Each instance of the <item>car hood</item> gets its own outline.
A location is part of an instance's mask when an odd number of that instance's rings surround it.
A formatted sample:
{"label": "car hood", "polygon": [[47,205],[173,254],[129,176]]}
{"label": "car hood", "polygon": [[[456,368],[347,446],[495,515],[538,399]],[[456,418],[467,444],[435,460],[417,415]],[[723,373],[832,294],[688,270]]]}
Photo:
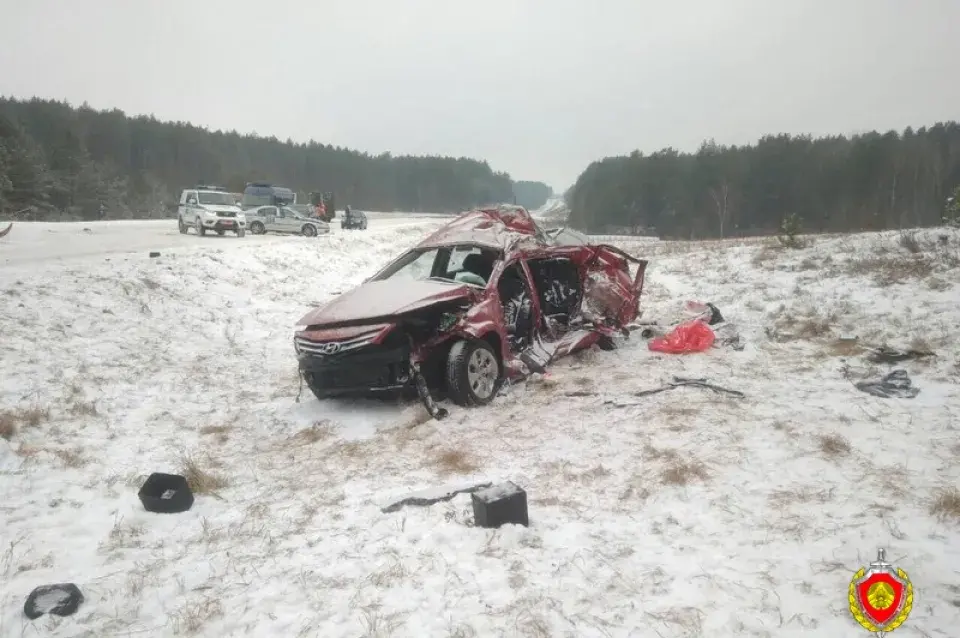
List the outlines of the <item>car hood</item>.
{"label": "car hood", "polygon": [[244,211],[240,207],[224,205],[203,205],[204,209],[211,212],[226,212],[238,214],[242,214]]}
{"label": "car hood", "polygon": [[428,280],[421,280],[400,282],[389,280],[367,282],[338,296],[307,314],[298,323],[302,325],[315,326],[396,316],[441,303],[468,298],[474,294],[475,289],[465,284]]}

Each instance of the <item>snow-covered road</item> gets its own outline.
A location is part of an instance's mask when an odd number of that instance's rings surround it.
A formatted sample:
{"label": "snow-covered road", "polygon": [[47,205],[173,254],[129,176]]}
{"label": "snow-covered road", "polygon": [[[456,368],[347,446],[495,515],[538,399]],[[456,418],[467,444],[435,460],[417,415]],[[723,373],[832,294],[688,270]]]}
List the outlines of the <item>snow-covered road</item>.
{"label": "snow-covered road", "polygon": [[[848,614],[847,592],[855,571],[876,558],[877,546],[910,575],[916,591],[911,616],[894,634],[901,638],[955,638],[960,621],[960,447],[958,443],[960,238],[922,237],[918,253],[901,246],[896,235],[825,238],[802,250],[777,250],[764,240],[699,244],[640,241],[623,247],[652,260],[644,300],[647,318],[675,322],[686,299],[715,302],[741,333],[746,347],[682,356],[657,355],[635,338],[615,352],[592,351],[555,363],[549,375],[507,389],[486,409],[452,409],[444,422],[425,421],[420,405],[316,400],[307,393],[299,404],[291,330],[305,310],[361,280],[440,222],[426,221],[322,237],[181,237],[169,223],[147,232],[124,222],[78,229],[17,225],[0,249],[0,636],[275,636],[360,637],[782,638],[868,636]],[[488,530],[472,527],[470,496],[384,515],[379,506],[412,490],[500,479],[514,480],[528,491],[531,526]],[[892,366],[868,363],[861,346],[837,339],[852,333],[863,343],[932,348],[937,357],[902,363],[922,392],[914,399],[880,399],[855,389],[853,381],[885,374]],[[146,475],[156,471],[189,472],[203,489],[189,513],[165,516],[145,513],[136,494]],[[22,612],[24,598],[38,584],[77,582],[87,598],[75,616],[27,621]],[[638,398],[634,392],[660,386],[674,376],[699,377],[745,393],[743,400],[689,387]]]}
{"label": "snow-covered road", "polygon": [[[200,238],[192,231],[186,235],[179,234],[175,218],[160,220],[135,220],[71,223],[39,222],[16,222],[11,233],[0,242],[0,266],[30,263],[49,260],[60,261],[81,259],[100,256],[149,251],[192,251],[223,248],[227,243],[241,241],[254,245],[258,244],[290,241],[292,237],[273,234],[258,236],[247,234],[242,240],[231,234],[220,237],[212,233]],[[399,227],[417,227],[436,220],[438,216],[407,213],[373,213],[368,213],[370,227],[365,231],[342,231],[336,218],[331,225],[331,235],[343,232],[368,232],[375,235]]]}

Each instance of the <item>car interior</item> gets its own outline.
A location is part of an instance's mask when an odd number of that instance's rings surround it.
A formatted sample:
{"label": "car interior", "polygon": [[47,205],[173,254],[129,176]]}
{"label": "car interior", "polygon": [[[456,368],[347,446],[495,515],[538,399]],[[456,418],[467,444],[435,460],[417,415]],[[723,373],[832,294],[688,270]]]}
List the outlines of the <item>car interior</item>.
{"label": "car interior", "polygon": [[495,251],[484,250],[476,247],[474,252],[470,252],[465,255],[459,268],[453,268],[448,271],[452,279],[459,282],[485,287],[488,282],[499,257]]}
{"label": "car interior", "polygon": [[524,275],[519,262],[514,262],[504,269],[497,283],[497,287],[504,314],[504,321],[507,332],[508,341],[511,351],[518,352],[530,345],[533,335],[533,316],[531,296],[528,283]]}
{"label": "car interior", "polygon": [[531,259],[527,263],[530,268],[544,321],[550,326],[558,325],[566,328],[579,309],[582,298],[582,287],[579,267],[569,258],[553,258]]}

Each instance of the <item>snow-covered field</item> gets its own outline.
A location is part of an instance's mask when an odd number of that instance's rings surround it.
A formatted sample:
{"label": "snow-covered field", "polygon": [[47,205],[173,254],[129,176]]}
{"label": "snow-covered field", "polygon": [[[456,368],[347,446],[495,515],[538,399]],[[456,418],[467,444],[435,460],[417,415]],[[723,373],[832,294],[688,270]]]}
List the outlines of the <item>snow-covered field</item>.
{"label": "snow-covered field", "polygon": [[[847,587],[854,573],[885,546],[888,558],[907,571],[917,591],[912,615],[895,635],[955,637],[960,621],[960,442],[957,437],[960,299],[960,235],[939,245],[936,231],[903,240],[896,233],[819,239],[809,248],[783,251],[764,240],[701,244],[642,242],[632,247],[650,259],[644,318],[674,321],[685,300],[711,301],[738,327],[746,347],[680,356],[654,355],[637,336],[615,352],[593,351],[556,363],[548,376],[509,388],[487,409],[453,409],[445,422],[425,421],[419,405],[317,401],[306,391],[300,403],[290,329],[305,310],[360,280],[439,223],[420,223],[320,238],[207,238],[167,244],[160,258],[118,251],[123,242],[96,223],[83,238],[91,249],[62,262],[40,247],[31,259],[3,261],[4,253],[30,235],[21,223],[0,244],[0,424],[10,441],[0,440],[0,636],[440,636],[833,637],[867,635],[847,612]],[[474,529],[469,496],[384,515],[381,505],[412,490],[511,479],[528,491],[531,526]],[[914,399],[880,399],[859,391],[852,382],[887,372],[840,336],[858,336],[861,343],[931,348],[938,356],[902,364],[922,392]],[[136,493],[146,474],[156,471],[188,472],[203,492],[185,515],[144,513]],[[75,616],[27,621],[22,602],[34,586],[75,581],[87,598]],[[673,376],[699,377],[746,394],[744,400],[686,387],[638,399],[630,393],[659,386]],[[81,226],[57,225],[66,243],[80,240]],[[126,234],[150,235],[145,225]]]}

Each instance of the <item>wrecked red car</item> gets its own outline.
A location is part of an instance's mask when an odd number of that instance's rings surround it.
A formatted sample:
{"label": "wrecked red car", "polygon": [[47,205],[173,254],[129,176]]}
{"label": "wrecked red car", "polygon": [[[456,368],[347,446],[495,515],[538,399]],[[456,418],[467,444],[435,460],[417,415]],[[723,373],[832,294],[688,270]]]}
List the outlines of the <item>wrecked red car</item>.
{"label": "wrecked red car", "polygon": [[340,295],[304,316],[295,330],[294,343],[302,379],[319,400],[336,396],[416,390],[433,417],[442,418],[447,412],[437,406],[433,397],[447,397],[460,406],[490,403],[504,383],[544,369],[552,359],[596,344],[603,349],[615,348],[614,335],[628,335],[627,325],[637,318],[647,262],[610,245],[591,245],[583,234],[565,229],[543,230],[522,206],[503,206],[463,213],[355,288]]}

